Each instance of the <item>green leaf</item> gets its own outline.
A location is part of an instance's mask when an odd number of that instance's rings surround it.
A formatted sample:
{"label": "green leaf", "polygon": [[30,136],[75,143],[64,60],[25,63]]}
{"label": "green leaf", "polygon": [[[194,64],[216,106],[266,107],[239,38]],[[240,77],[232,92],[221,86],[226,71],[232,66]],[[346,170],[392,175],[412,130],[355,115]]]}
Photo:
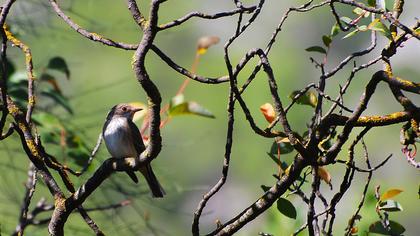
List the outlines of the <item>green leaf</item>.
{"label": "green leaf", "polygon": [[280,142],[274,141],[271,147],[270,152],[271,153],[277,156],[278,152],[278,148],[280,148],[280,153],[281,155],[290,153],[295,150],[294,149],[292,145],[291,145],[289,141],[280,141],[282,140],[278,141]]}
{"label": "green leaf", "polygon": [[320,46],[311,46],[313,47],[309,47],[305,49],[306,51],[311,52],[317,52],[325,54],[327,53],[325,49]]}
{"label": "green leaf", "polygon": [[368,0],[368,5],[371,7],[376,7],[376,0]]}
{"label": "green leaf", "polygon": [[289,218],[296,219],[297,215],[297,212],[295,208],[291,202],[284,198],[279,198],[277,201],[277,208],[281,214],[282,213],[285,216]]}
{"label": "green leaf", "polygon": [[388,27],[383,24],[379,19],[377,19],[375,20],[369,24],[368,28],[374,31],[378,31],[379,32],[383,35],[390,40],[393,40],[391,31],[390,31]]}
{"label": "green leaf", "polygon": [[73,111],[67,98],[57,91],[54,90],[50,88],[47,89],[41,92],[41,95],[43,95],[50,98],[57,104],[61,106],[68,112],[73,115]]}
{"label": "green leaf", "polygon": [[330,36],[324,35],[323,34],[322,38],[324,45],[329,48],[332,41],[332,38]]}
{"label": "green leaf", "polygon": [[405,232],[405,228],[400,224],[394,221],[390,221],[390,226],[391,230],[389,231],[386,230],[383,226],[381,222],[382,221],[376,221],[376,222],[371,224],[369,227],[369,232],[371,233],[375,233],[385,235],[400,235]]}
{"label": "green leaf", "polygon": [[364,10],[358,7],[357,6],[354,10],[353,8],[353,13],[357,14],[355,15],[360,15],[364,13]]}
{"label": "green leaf", "polygon": [[358,29],[355,30],[349,33],[342,38],[343,39],[349,38],[357,34],[359,31]]}
{"label": "green leaf", "polygon": [[392,200],[386,200],[388,201],[380,202],[379,207],[379,209],[384,211],[391,212],[399,211],[403,211],[401,204],[396,201]]}
{"label": "green leaf", "polygon": [[62,72],[66,75],[67,79],[70,77],[70,71],[66,62],[62,57],[57,57],[51,58],[48,63],[47,68],[50,69],[56,70]]}
{"label": "green leaf", "polygon": [[348,17],[342,16],[341,18],[340,16],[340,21],[344,22],[347,26],[348,25],[353,21],[352,19]]}
{"label": "green leaf", "polygon": [[270,186],[262,185],[260,186],[264,192],[267,192],[271,187]]}
{"label": "green leaf", "polygon": [[363,32],[368,30],[368,27],[365,25],[360,25],[362,26],[358,26],[358,30],[360,31],[364,31]]}
{"label": "green leaf", "polygon": [[339,33],[340,29],[339,25],[336,23],[335,23],[331,29],[331,31],[330,36],[333,37],[337,35]]}
{"label": "green leaf", "polygon": [[170,107],[168,112],[169,116],[184,115],[185,115],[189,114],[202,116],[210,118],[215,118],[215,116],[208,110],[196,102],[192,101],[184,101],[184,96],[181,94],[172,98],[170,103]]}
{"label": "green leaf", "polygon": [[[297,99],[296,103],[304,105],[308,105],[314,107],[316,107],[318,101],[317,100],[317,96],[314,92],[308,91],[306,93],[301,96]],[[294,99],[294,97],[301,91],[295,90],[297,91],[293,91],[289,96],[290,99]]]}
{"label": "green leaf", "polygon": [[27,73],[23,71],[19,71],[15,73],[14,73],[9,77],[7,82],[9,87],[19,85],[25,85],[23,86],[27,87]]}
{"label": "green leaf", "polygon": [[183,115],[191,114],[193,115],[197,115],[210,118],[215,118],[215,116],[208,110],[197,103],[196,102],[190,101],[191,102],[186,102],[178,105],[174,107],[170,108],[169,113],[170,116]]}

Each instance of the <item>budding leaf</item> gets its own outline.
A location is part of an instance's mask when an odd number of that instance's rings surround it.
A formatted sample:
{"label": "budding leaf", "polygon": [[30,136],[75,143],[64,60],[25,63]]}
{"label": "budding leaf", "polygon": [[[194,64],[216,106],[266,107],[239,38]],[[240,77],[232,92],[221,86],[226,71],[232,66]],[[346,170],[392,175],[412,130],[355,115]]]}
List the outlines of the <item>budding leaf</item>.
{"label": "budding leaf", "polygon": [[327,53],[325,49],[320,46],[314,46],[304,49],[309,52],[317,52],[325,54]]}
{"label": "budding leaf", "polygon": [[[296,103],[304,105],[308,105],[314,107],[316,107],[318,101],[315,93],[310,91],[307,91],[307,92],[299,97],[296,101]],[[289,96],[290,99],[294,99],[296,95],[298,95],[300,91],[296,90],[297,91],[293,91]]]}

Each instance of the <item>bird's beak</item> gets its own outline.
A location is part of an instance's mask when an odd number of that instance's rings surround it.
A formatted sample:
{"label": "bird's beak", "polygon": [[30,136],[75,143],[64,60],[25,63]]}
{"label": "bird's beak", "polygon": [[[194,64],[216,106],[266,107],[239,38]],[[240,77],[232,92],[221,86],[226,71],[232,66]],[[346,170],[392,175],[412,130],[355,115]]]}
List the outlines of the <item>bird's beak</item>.
{"label": "bird's beak", "polygon": [[132,111],[133,114],[144,109],[140,108],[133,108]]}

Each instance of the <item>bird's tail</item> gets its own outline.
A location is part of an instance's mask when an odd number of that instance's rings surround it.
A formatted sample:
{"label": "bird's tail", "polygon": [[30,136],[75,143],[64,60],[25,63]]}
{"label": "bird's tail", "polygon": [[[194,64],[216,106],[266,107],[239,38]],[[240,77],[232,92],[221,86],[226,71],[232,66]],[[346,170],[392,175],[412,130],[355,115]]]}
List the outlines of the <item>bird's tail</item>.
{"label": "bird's tail", "polygon": [[161,198],[166,194],[164,190],[157,179],[154,173],[150,164],[140,169],[140,171],[144,176],[151,191],[154,198]]}

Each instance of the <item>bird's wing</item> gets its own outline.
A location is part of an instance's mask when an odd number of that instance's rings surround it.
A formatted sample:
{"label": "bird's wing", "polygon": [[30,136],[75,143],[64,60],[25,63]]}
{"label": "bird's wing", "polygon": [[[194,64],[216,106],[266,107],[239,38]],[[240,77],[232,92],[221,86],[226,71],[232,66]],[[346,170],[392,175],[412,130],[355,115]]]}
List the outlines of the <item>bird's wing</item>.
{"label": "bird's wing", "polygon": [[134,145],[136,150],[138,154],[138,155],[142,153],[145,149],[145,146],[139,130],[137,126],[130,120],[129,119],[128,123],[130,127],[130,131],[133,138]]}

